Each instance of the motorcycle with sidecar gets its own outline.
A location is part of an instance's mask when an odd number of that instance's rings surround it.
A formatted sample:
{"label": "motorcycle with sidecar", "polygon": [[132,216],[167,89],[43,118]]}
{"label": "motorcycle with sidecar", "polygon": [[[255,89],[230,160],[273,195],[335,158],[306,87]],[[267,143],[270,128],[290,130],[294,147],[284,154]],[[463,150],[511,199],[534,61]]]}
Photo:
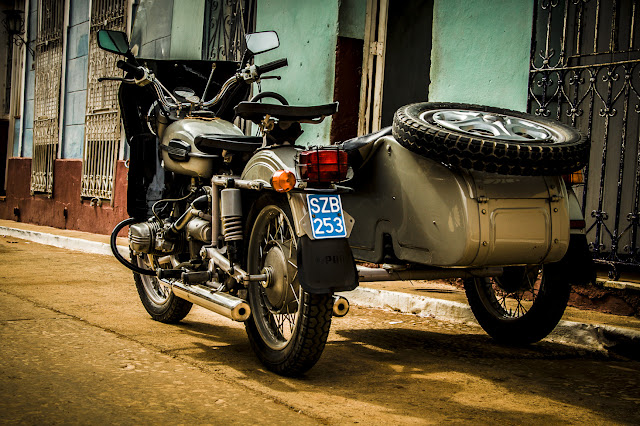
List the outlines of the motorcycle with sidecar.
{"label": "motorcycle with sidecar", "polygon": [[[250,86],[267,74],[287,65],[286,58],[257,66],[253,56],[279,46],[276,32],[246,34],[246,52],[241,63],[137,58],[124,32],[100,30],[97,42],[102,49],[124,56],[118,63],[125,77],[104,77],[105,84],[119,84],[119,102],[130,156],[127,197],[129,218],[114,227],[111,240],[113,255],[132,272],[141,303],[153,319],[167,324],[182,321],[194,303],[245,325],[252,348],[265,367],[281,375],[300,375],[312,367],[322,355],[333,316],[344,316],[350,307],[346,298],[336,293],[353,290],[363,281],[462,278],[471,308],[481,326],[497,341],[528,344],[544,338],[560,320],[568,300],[571,283],[588,281],[592,278],[582,216],[576,196],[563,177],[585,166],[590,145],[576,130],[552,120],[493,107],[447,103],[417,103],[398,109],[392,127],[333,145],[317,140],[317,146],[297,146],[303,123],[317,123],[338,111],[337,103],[314,106],[291,106],[279,93],[261,92],[247,102]],[[128,226],[130,259],[118,252],[116,236]],[[238,118],[254,123],[258,136],[246,136],[233,121]]]}

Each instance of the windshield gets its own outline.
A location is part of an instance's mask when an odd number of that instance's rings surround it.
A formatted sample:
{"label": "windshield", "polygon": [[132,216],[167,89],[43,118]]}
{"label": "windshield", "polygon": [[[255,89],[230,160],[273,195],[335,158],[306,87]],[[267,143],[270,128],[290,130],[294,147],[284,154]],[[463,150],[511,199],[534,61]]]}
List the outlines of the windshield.
{"label": "windshield", "polygon": [[[193,60],[239,61],[244,49],[245,17],[242,9],[237,9],[224,2],[214,2],[202,0],[140,0],[134,6],[134,17],[130,47],[136,57],[144,59]],[[234,25],[226,25],[228,20],[235,21]]]}

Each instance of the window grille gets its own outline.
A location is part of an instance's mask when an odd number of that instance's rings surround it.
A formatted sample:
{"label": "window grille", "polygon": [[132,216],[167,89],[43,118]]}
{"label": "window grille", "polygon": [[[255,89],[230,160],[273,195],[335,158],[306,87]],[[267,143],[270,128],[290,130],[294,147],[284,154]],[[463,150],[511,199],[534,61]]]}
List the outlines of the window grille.
{"label": "window grille", "polygon": [[63,10],[63,0],[40,0],[38,7],[38,23],[35,54],[35,89],[34,112],[33,146],[31,180],[30,189],[32,193],[44,193],[52,195],[53,185],[53,168],[57,153],[59,128],[59,105],[63,47],[62,42]]}
{"label": "window grille", "polygon": [[83,160],[83,170],[81,190],[81,196],[112,200],[115,168],[121,137],[120,114],[118,106],[118,93],[119,83],[114,81],[106,81],[99,83],[97,78],[107,76],[123,76],[123,72],[115,66],[119,56],[102,50],[97,46],[97,32],[101,29],[106,29],[126,31],[126,0],[92,0],[88,79],[87,92],[87,103],[85,121],[85,138]]}
{"label": "window grille", "polygon": [[591,154],[589,163],[585,170],[585,183],[579,190],[587,226],[587,239],[596,262],[610,266],[610,277],[618,279],[620,266],[640,267],[640,34],[637,28],[640,16],[639,0],[537,0],[535,8],[535,15],[529,86],[529,110],[536,114],[556,118],[581,130],[591,139]]}
{"label": "window grille", "polygon": [[205,8],[204,49],[204,59],[213,60],[219,60],[240,61],[245,48],[244,34],[254,31],[255,25],[255,12],[256,0],[207,0]]}

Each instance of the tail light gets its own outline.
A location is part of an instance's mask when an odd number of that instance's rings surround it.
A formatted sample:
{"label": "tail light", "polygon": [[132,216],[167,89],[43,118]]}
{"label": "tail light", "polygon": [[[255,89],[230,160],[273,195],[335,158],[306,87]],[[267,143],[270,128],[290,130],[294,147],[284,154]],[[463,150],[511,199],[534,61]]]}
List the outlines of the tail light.
{"label": "tail light", "polygon": [[348,157],[346,152],[337,148],[320,148],[301,152],[298,159],[298,163],[301,179],[313,183],[332,183],[346,180],[348,171]]}
{"label": "tail light", "polygon": [[562,176],[562,177],[566,184],[569,185],[581,184],[584,183],[584,178],[583,174],[581,170],[565,175]]}

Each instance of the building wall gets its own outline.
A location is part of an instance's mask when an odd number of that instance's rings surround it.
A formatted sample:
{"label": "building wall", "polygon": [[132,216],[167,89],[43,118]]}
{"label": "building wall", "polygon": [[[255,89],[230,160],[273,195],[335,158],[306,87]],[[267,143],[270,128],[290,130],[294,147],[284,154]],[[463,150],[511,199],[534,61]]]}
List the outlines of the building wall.
{"label": "building wall", "polygon": [[526,107],[530,48],[531,44],[533,5],[533,0],[434,0],[433,41],[431,60],[431,83],[429,89],[429,100],[472,103],[476,103],[525,111]]}
{"label": "building wall", "polygon": [[70,4],[69,25],[67,44],[66,79],[64,101],[63,136],[60,150],[61,158],[68,159],[83,159],[84,137],[88,71],[88,57],[90,22],[90,6],[88,1],[71,0]]}
{"label": "building wall", "polygon": [[[282,76],[282,80],[266,80],[261,83],[263,91],[275,91],[282,94],[293,105],[304,105],[325,104],[333,101],[339,6],[339,0],[322,1],[312,0],[258,0],[256,18],[257,16],[256,31],[274,30],[278,32],[280,43],[280,48],[256,56],[255,63],[259,65],[283,57],[288,58],[289,66],[270,74]],[[323,123],[313,125],[309,124],[303,125],[304,133],[297,143],[308,145],[325,144],[329,142],[331,119],[325,119]],[[258,93],[255,87],[253,93]]]}

